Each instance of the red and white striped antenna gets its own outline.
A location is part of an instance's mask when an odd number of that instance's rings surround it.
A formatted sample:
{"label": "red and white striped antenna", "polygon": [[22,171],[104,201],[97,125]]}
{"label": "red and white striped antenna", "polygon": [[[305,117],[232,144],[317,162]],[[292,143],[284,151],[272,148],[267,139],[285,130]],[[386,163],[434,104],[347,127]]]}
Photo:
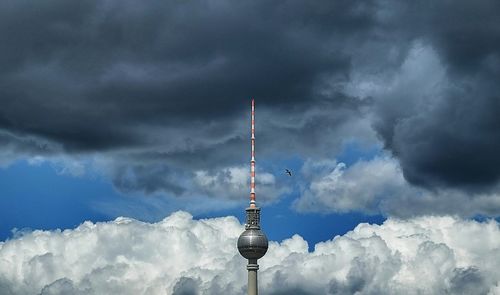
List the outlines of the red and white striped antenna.
{"label": "red and white striped antenna", "polygon": [[250,185],[251,189],[250,194],[250,207],[255,207],[256,205],[255,201],[256,197],[255,190],[255,177],[256,173],[255,168],[255,103],[254,99],[252,99],[251,104],[251,174]]}

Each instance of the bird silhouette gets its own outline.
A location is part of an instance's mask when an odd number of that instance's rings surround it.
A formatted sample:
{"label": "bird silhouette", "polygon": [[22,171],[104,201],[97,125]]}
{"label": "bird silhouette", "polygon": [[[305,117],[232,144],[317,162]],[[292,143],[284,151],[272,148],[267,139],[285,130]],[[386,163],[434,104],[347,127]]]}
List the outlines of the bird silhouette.
{"label": "bird silhouette", "polygon": [[292,172],[288,169],[284,169],[287,170],[284,172],[290,176],[292,176]]}

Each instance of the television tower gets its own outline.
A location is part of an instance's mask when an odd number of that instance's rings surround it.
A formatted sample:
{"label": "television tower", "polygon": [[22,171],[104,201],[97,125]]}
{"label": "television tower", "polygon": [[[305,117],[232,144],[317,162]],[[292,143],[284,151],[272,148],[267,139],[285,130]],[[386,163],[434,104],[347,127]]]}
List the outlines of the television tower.
{"label": "television tower", "polygon": [[246,218],[245,231],[240,236],[237,243],[238,250],[242,256],[248,260],[247,268],[248,272],[248,295],[258,295],[257,272],[259,266],[256,261],[263,257],[267,251],[268,247],[268,241],[266,236],[260,227],[260,208],[256,206],[255,181],[255,103],[253,98],[251,103],[251,168],[250,197],[250,204],[248,208],[246,208]]}

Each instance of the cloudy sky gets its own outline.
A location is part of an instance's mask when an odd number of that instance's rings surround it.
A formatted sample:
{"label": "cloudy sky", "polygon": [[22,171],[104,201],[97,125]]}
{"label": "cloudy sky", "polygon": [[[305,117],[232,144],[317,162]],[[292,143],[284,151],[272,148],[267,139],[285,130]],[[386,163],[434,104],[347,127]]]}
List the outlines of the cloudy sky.
{"label": "cloudy sky", "polygon": [[[261,262],[261,294],[500,294],[500,272],[494,267],[500,263],[500,231],[496,218],[500,217],[500,3],[496,1],[437,0],[409,1],[384,0],[266,1],[192,0],[186,1],[1,1],[0,5],[0,288],[3,294],[244,294],[245,263],[236,251],[235,240],[241,231],[249,193],[250,127],[250,98],[256,99],[257,201],[262,208],[264,229],[272,242],[269,254]],[[304,266],[302,271],[295,273],[289,269]]]}

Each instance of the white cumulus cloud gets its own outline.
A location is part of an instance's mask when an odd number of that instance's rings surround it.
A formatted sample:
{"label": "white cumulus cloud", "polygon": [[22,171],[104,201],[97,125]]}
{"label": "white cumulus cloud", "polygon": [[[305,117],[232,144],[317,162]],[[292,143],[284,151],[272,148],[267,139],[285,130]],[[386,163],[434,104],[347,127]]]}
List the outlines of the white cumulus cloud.
{"label": "white cumulus cloud", "polygon": [[318,161],[307,161],[300,172],[305,181],[299,198],[294,202],[293,207],[300,212],[348,212],[355,211],[373,214],[382,214],[406,218],[420,215],[439,214],[456,214],[467,217],[479,214],[487,216],[498,216],[500,212],[500,197],[498,193],[500,187],[489,192],[467,193],[463,191],[454,189],[440,189],[430,190],[414,186],[407,182],[397,160],[389,156],[379,156],[369,160],[361,160],[348,167],[343,163],[338,163],[332,160]]}
{"label": "white cumulus cloud", "polygon": [[[244,259],[239,256],[235,246],[243,227],[234,217],[194,220],[187,212],[177,212],[157,223],[144,223],[133,219],[119,218],[111,222],[99,223],[86,222],[75,229],[62,231],[37,231],[22,234],[0,244],[0,294],[245,294],[246,272]],[[389,219],[382,225],[361,224],[347,234],[316,244],[313,251],[309,253],[307,242],[297,235],[281,242],[270,242],[269,252],[260,262],[259,283],[262,294],[500,294],[500,235],[499,224],[492,220],[483,223],[449,216],[432,218],[428,216],[405,220]]]}
{"label": "white cumulus cloud", "polygon": [[309,161],[303,166],[302,173],[311,180],[307,188],[303,192],[301,198],[296,201],[294,207],[301,211],[322,211],[327,212],[331,211],[344,212],[355,210],[363,211],[373,213],[378,213],[381,202],[393,198],[410,191],[395,160],[381,157],[368,161],[358,161],[348,169],[344,163],[337,163],[333,161],[313,162]]}

